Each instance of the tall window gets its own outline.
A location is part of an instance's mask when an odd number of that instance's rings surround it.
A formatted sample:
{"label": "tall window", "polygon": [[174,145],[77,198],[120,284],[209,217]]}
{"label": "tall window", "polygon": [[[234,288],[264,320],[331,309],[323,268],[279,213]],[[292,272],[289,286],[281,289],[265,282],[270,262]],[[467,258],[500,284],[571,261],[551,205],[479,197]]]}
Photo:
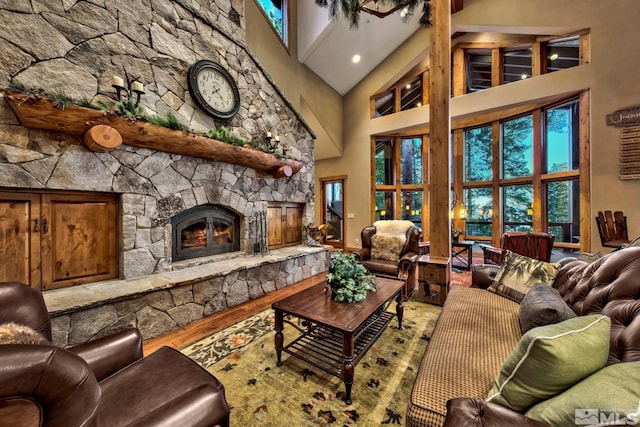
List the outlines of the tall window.
{"label": "tall window", "polygon": [[524,114],[462,131],[463,177],[454,177],[454,181],[461,181],[466,212],[465,233],[468,239],[488,240],[509,231],[544,231],[554,235],[556,247],[575,248],[580,242],[580,102],[577,98],[544,108],[536,109]]}
{"label": "tall window", "polygon": [[413,221],[418,227],[422,227],[423,215],[423,170],[422,137],[396,137],[394,138],[376,138],[375,143],[375,220],[392,219],[401,219]]}
{"label": "tall window", "polygon": [[545,128],[543,146],[544,172],[550,177],[556,177],[545,185],[548,222],[549,229],[556,237],[556,241],[570,243],[578,243],[580,236],[580,217],[579,204],[580,200],[579,181],[573,176],[565,176],[565,174],[579,170],[579,105],[577,101],[572,101],[546,110],[543,115]]}
{"label": "tall window", "polygon": [[256,0],[262,11],[285,46],[288,46],[288,11],[287,4],[288,0]]}

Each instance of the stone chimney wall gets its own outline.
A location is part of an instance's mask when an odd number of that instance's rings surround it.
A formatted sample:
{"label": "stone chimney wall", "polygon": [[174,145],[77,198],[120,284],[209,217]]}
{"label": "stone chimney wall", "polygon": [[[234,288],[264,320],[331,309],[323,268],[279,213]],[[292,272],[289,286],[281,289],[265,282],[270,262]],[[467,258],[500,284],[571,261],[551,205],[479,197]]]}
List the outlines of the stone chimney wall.
{"label": "stone chimney wall", "polygon": [[[99,99],[112,103],[116,95],[111,83],[114,75],[124,77],[124,70],[144,84],[146,92],[141,101],[148,113],[164,117],[170,112],[193,131],[204,132],[222,125],[245,140],[258,139],[268,131],[279,136],[292,157],[305,163],[302,170],[291,177],[277,179],[252,168],[129,146],[125,143],[113,151],[101,153],[90,151],[84,146],[80,137],[22,127],[4,99],[0,99],[0,188],[69,190],[120,193],[120,276],[125,279],[171,270],[170,216],[199,204],[212,203],[227,206],[245,218],[264,210],[269,201],[306,202],[303,223],[313,223],[313,134],[245,45],[243,0],[133,0],[33,0],[16,2],[0,2],[0,93],[9,88],[9,80],[50,93],[63,93],[74,98]],[[232,119],[214,120],[195,105],[188,92],[187,73],[191,65],[199,59],[209,59],[224,66],[237,82],[241,99],[240,110]],[[248,249],[249,231],[243,227],[241,248]]]}

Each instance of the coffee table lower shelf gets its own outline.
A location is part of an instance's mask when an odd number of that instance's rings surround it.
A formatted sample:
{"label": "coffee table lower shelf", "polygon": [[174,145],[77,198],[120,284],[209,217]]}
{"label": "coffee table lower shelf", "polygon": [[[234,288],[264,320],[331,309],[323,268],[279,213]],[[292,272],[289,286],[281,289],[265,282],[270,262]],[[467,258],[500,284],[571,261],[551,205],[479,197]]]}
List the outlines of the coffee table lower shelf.
{"label": "coffee table lower shelf", "polygon": [[[300,336],[281,349],[285,352],[335,376],[343,379],[343,367],[345,362],[343,344],[344,346],[344,334],[329,327],[316,325],[310,325]],[[373,319],[354,335],[354,357],[351,363],[355,366],[384,331],[386,327],[396,315],[386,311],[379,316]]]}

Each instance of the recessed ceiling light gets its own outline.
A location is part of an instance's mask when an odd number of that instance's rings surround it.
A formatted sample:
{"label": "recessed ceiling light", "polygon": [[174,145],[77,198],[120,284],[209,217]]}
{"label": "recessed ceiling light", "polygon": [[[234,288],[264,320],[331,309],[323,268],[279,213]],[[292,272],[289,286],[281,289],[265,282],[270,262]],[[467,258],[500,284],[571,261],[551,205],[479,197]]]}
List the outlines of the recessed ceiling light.
{"label": "recessed ceiling light", "polygon": [[412,87],[410,83],[406,85],[406,89],[411,89],[411,87]]}
{"label": "recessed ceiling light", "polygon": [[557,53],[553,53],[550,57],[549,59],[553,61],[554,60],[558,59],[559,55]]}
{"label": "recessed ceiling light", "polygon": [[361,58],[362,57],[358,54],[355,54],[352,58],[352,62],[356,64],[360,62]]}

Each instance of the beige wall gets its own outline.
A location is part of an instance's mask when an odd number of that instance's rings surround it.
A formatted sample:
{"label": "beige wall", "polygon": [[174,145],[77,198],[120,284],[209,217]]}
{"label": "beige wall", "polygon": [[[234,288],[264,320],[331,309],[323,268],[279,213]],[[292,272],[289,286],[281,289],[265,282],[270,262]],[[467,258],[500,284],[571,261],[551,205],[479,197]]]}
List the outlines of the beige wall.
{"label": "beige wall", "polygon": [[289,1],[290,31],[289,49],[285,48],[261,11],[255,0],[245,0],[245,19],[247,31],[247,45],[259,60],[279,87],[316,135],[316,158],[324,158],[338,156],[342,154],[342,96],[303,64],[297,61],[297,42],[295,37],[297,30],[297,1]]}
{"label": "beige wall", "polygon": [[[534,78],[454,99],[451,103],[452,117],[459,117],[555,95],[589,89],[591,96],[591,217],[582,219],[584,225],[591,226],[592,251],[601,250],[598,234],[593,219],[598,210],[622,210],[627,214],[630,238],[640,235],[640,180],[619,180],[618,163],[619,129],[605,125],[606,115],[622,108],[640,104],[640,87],[638,80],[640,33],[637,29],[640,13],[637,0],[616,0],[612,2],[597,0],[584,0],[577,2],[550,0],[465,0],[464,10],[452,17],[452,28],[457,31],[552,34],[585,28],[591,28],[591,64]],[[369,97],[409,69],[416,59],[425,56],[428,43],[428,31],[420,29],[344,97],[343,135],[344,149],[342,157],[316,161],[316,181],[321,176],[347,175],[346,212],[354,214],[354,218],[347,220],[346,246],[355,246],[361,229],[370,223],[371,197],[370,174],[370,135],[428,123],[428,108],[424,107],[373,120],[369,119]],[[316,183],[316,200],[320,189]],[[483,40],[480,32],[477,40]]]}

